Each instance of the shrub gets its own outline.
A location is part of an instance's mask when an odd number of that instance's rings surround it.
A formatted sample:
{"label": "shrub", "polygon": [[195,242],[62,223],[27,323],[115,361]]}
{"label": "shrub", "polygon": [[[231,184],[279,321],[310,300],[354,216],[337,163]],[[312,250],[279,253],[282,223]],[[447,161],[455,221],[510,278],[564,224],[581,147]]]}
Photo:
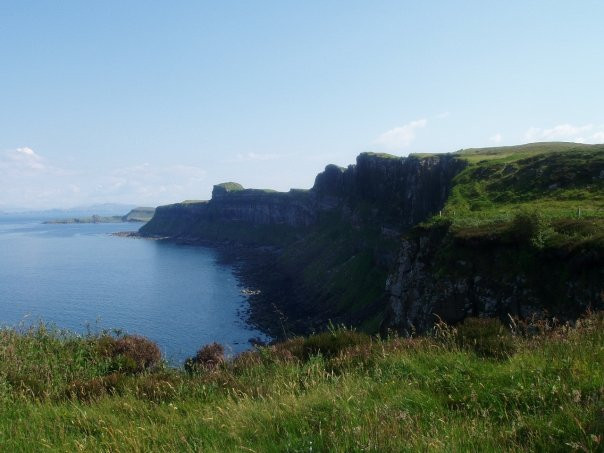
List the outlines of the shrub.
{"label": "shrub", "polygon": [[325,368],[331,372],[340,373],[344,373],[351,370],[359,370],[368,367],[374,364],[379,355],[379,354],[375,347],[377,344],[366,343],[347,348],[339,353],[339,354],[330,358]]}
{"label": "shrub", "polygon": [[65,392],[66,396],[71,399],[76,399],[82,401],[90,401],[95,400],[105,395],[119,393],[124,389],[126,380],[124,375],[120,373],[113,373],[106,376],[98,377],[88,380],[77,380],[70,383]]}
{"label": "shrub", "polygon": [[274,345],[270,346],[270,357],[276,361],[285,362],[289,362],[297,360],[302,360],[305,358],[304,353],[304,347],[306,340],[304,337],[294,337]]}
{"label": "shrub", "polygon": [[155,367],[161,360],[161,353],[157,344],[146,338],[141,336],[131,335],[127,335],[119,338],[115,338],[108,336],[103,336],[98,341],[98,349],[102,356],[113,358],[110,369],[130,373],[137,373]]}
{"label": "shrub", "polygon": [[462,324],[458,326],[456,335],[459,346],[475,351],[478,356],[485,357],[503,359],[511,355],[515,352],[516,346],[510,331],[497,319],[491,318],[467,318]]}
{"label": "shrub", "polygon": [[27,372],[21,372],[9,369],[4,377],[6,381],[13,389],[22,394],[37,399],[43,399],[47,394],[47,385],[49,384],[34,374]]}
{"label": "shrub", "polygon": [[174,399],[178,392],[177,390],[180,384],[179,378],[175,374],[161,373],[159,374],[152,374],[144,376],[137,380],[136,390],[136,394],[139,399],[149,400],[157,403],[164,402],[168,402]]}
{"label": "shrub", "polygon": [[212,370],[224,362],[224,347],[220,344],[215,342],[204,346],[197,352],[195,356],[186,360],[185,365],[185,369],[190,372],[201,369],[206,370]]}
{"label": "shrub", "polygon": [[231,364],[232,368],[235,372],[240,372],[254,367],[262,363],[261,355],[257,352],[259,351],[249,350],[241,353],[236,356],[233,360]]}
{"label": "shrub", "polygon": [[548,220],[538,211],[530,211],[527,209],[523,209],[516,213],[512,222],[511,229],[512,236],[519,241],[528,243],[533,246],[539,248],[543,248],[547,240],[551,237],[553,230]]}
{"label": "shrub", "polygon": [[371,337],[366,334],[342,328],[340,328],[313,335],[306,338],[302,346],[302,352],[305,359],[313,355],[320,353],[324,356],[328,357],[332,357],[337,355],[346,348],[350,348],[359,345],[367,344],[371,341]]}

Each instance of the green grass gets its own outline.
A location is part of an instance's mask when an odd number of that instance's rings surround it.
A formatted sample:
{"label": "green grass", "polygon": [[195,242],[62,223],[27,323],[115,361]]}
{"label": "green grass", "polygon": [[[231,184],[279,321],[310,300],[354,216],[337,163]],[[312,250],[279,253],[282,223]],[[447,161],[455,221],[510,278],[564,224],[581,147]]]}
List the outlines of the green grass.
{"label": "green grass", "polygon": [[[231,359],[215,367],[192,374],[163,365],[139,374],[112,371],[108,364],[112,359],[102,355],[98,336],[81,337],[43,327],[23,332],[0,331],[0,446],[3,451],[337,451],[602,451],[604,440],[604,319],[593,314],[575,327],[515,326],[514,334],[505,336],[515,344],[510,353],[497,359],[485,358],[469,346],[461,347],[454,329],[441,326],[434,335],[425,338],[381,340],[337,329],[313,338],[297,338]],[[86,395],[70,393],[75,383],[93,382]]]}
{"label": "green grass", "polygon": [[401,159],[401,157],[387,153],[379,152],[365,152],[361,153],[361,156],[377,157],[383,159]]}
{"label": "green grass", "polygon": [[503,162],[509,162],[541,154],[579,150],[586,150],[592,148],[593,145],[588,145],[579,143],[565,142],[539,142],[521,145],[498,147],[462,149],[456,153],[462,157],[472,163],[488,160],[497,160]]}
{"label": "green grass", "polygon": [[221,183],[216,185],[216,187],[219,187],[226,190],[228,192],[239,191],[244,190],[244,188],[241,184],[234,182],[224,182],[226,183]]}
{"label": "green grass", "polygon": [[604,145],[586,145],[570,143],[537,143],[521,146],[463,150],[456,153],[461,158],[469,161],[469,165],[454,179],[451,193],[442,211],[427,223],[433,223],[445,220],[451,223],[453,233],[461,237],[492,235],[509,230],[518,215],[524,212],[531,212],[541,217],[551,228],[550,245],[562,245],[577,244],[585,240],[604,245]]}

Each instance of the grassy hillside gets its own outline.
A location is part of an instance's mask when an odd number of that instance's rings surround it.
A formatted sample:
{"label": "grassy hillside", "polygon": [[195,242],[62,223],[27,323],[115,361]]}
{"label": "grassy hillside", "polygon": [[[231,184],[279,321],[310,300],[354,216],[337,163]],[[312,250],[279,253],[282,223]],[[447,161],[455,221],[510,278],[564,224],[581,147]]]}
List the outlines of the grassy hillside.
{"label": "grassy hillside", "polygon": [[457,223],[476,221],[489,221],[506,218],[521,208],[540,211],[549,218],[604,218],[604,145],[587,145],[560,143],[540,143],[513,147],[491,148],[459,151],[458,156],[469,161],[470,165],[455,178],[452,193],[443,211],[445,215]]}
{"label": "grassy hillside", "polygon": [[457,153],[470,162],[478,162],[492,159],[513,161],[534,156],[540,154],[578,150],[586,150],[593,149],[593,145],[569,142],[539,142],[521,145],[505,146],[499,147],[473,148],[463,149],[457,152]]}
{"label": "grassy hillside", "polygon": [[530,450],[553,451],[601,451],[604,441],[604,317],[591,315],[574,326],[526,325],[514,324],[512,332],[491,321],[468,321],[457,330],[441,326],[429,337],[413,339],[392,338],[381,340],[341,329],[308,338],[298,338],[223,361],[216,346],[203,349],[189,372],[157,363],[158,355],[152,344],[130,337],[78,336],[42,327],[24,332],[0,331],[0,444],[4,451],[380,451],[507,451]]}
{"label": "grassy hillside", "polygon": [[296,276],[297,286],[293,293],[305,294],[305,300],[296,301],[297,305],[306,306],[306,313],[314,313],[313,320],[305,319],[306,323],[312,324],[310,329],[295,329],[299,332],[306,332],[323,329],[327,319],[339,319],[348,325],[352,324],[367,332],[377,332],[382,319],[382,299],[387,273],[387,267],[377,262],[378,257],[396,250],[398,245],[395,239],[382,236],[378,228],[373,228],[369,225],[358,229],[351,228],[350,224],[337,215],[324,214],[307,235],[285,247],[282,254],[275,262],[277,269]]}
{"label": "grassy hillside", "polygon": [[156,208],[150,207],[138,207],[133,209],[124,216],[122,218],[123,221],[128,222],[148,222],[153,216]]}
{"label": "grassy hillside", "polygon": [[543,231],[542,245],[565,246],[586,241],[591,245],[601,248],[604,243],[604,145],[589,145],[569,143],[536,143],[519,146],[462,150],[457,153],[458,157],[469,161],[470,165],[455,178],[451,194],[441,214],[434,217],[432,221],[450,221],[456,234],[461,237],[503,236],[524,221]]}

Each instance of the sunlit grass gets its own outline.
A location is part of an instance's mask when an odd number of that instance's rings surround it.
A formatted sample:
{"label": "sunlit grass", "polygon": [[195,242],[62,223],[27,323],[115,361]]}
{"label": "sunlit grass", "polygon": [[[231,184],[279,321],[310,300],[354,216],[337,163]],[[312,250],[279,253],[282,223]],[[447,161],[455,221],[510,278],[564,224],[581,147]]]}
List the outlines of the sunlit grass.
{"label": "sunlit grass", "polygon": [[[276,346],[262,348],[193,373],[161,364],[141,373],[130,369],[116,370],[110,366],[114,358],[105,356],[98,346],[101,336],[78,336],[43,327],[24,332],[5,330],[0,333],[0,444],[4,451],[77,450],[130,451],[380,451],[454,450],[505,451],[530,450],[557,451],[601,449],[604,441],[604,319],[593,314],[574,326],[514,325],[501,356],[486,359],[460,338],[455,329],[442,326],[430,337],[377,339],[337,329],[312,339],[297,338]],[[106,379],[115,376],[108,387],[91,387],[91,394],[79,395],[68,392],[73,383]],[[497,329],[490,328],[484,335],[497,335]],[[475,326],[471,338],[481,338]]]}

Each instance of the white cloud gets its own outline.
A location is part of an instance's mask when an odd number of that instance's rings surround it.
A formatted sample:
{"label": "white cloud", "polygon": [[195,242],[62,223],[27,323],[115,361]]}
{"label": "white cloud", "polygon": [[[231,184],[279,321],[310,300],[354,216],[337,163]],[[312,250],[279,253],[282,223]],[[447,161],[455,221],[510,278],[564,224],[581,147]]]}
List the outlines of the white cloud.
{"label": "white cloud", "polygon": [[492,142],[497,143],[495,144],[501,143],[501,142],[503,138],[502,134],[498,132],[490,137],[489,140]]}
{"label": "white cloud", "polygon": [[0,152],[0,200],[0,204],[7,206],[37,207],[42,206],[56,206],[66,198],[73,196],[75,184],[70,184],[67,180],[72,174],[47,162],[44,158],[29,147],[21,147]]}
{"label": "white cloud", "polygon": [[[595,143],[604,143],[604,130],[598,132],[597,132],[592,135],[592,139],[593,139]],[[602,128],[604,129],[604,127]]]}
{"label": "white cloud", "polygon": [[96,200],[131,200],[136,202],[159,203],[171,202],[189,198],[199,198],[199,194],[204,190],[203,183],[207,173],[199,167],[183,165],[161,166],[145,163],[138,165],[114,169],[108,176],[100,178],[91,196]]}
{"label": "white cloud", "polygon": [[427,123],[427,119],[419,119],[389,130],[380,135],[375,141],[374,144],[389,150],[397,150],[409,146],[415,139],[417,130],[426,127]]}
{"label": "white cloud", "polygon": [[565,123],[549,128],[544,128],[530,127],[525,133],[523,138],[527,141],[568,141],[582,143],[596,143],[604,141],[604,126],[597,127],[592,124],[576,125]]}
{"label": "white cloud", "polygon": [[5,171],[14,173],[31,172],[39,172],[45,170],[45,166],[41,157],[28,147],[23,147],[3,152],[0,156],[0,167]]}
{"label": "white cloud", "polygon": [[439,119],[445,119],[449,117],[450,116],[450,112],[449,111],[445,111],[435,115],[434,118]]}
{"label": "white cloud", "polygon": [[206,172],[199,167],[182,165],[161,166],[147,163],[105,171],[96,168],[87,173],[68,171],[53,165],[45,158],[30,148],[24,147],[0,152],[0,206],[38,209],[60,207],[69,207],[82,204],[110,202],[150,204],[161,204],[202,197],[209,191],[205,182]]}
{"label": "white cloud", "polygon": [[249,152],[247,153],[238,153],[235,157],[226,161],[228,163],[237,163],[255,161],[266,161],[280,159],[284,157],[284,155],[275,153],[261,153]]}

